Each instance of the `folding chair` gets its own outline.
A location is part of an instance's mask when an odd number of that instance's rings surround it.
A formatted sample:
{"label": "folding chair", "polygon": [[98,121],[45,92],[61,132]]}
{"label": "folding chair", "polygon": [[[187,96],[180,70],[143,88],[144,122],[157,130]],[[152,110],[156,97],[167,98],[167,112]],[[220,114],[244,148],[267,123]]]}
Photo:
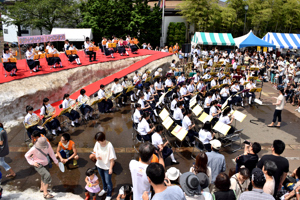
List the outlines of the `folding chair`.
{"label": "folding chair", "polygon": [[195,140],[195,144],[193,148],[193,150],[191,154],[191,158],[195,159],[197,158],[193,156],[194,152],[195,152],[195,148],[197,148],[197,149],[201,151],[199,152],[205,152],[206,150],[203,144],[198,137],[194,136]]}
{"label": "folding chair", "polygon": [[[232,152],[236,152],[238,150],[242,148],[241,135],[241,134],[243,130],[244,129],[239,129],[241,130],[236,130],[233,134],[227,135],[224,139],[227,143],[223,146],[226,147],[230,145],[232,150]],[[234,149],[233,148],[233,147],[234,142],[238,141],[239,141],[239,147]]]}

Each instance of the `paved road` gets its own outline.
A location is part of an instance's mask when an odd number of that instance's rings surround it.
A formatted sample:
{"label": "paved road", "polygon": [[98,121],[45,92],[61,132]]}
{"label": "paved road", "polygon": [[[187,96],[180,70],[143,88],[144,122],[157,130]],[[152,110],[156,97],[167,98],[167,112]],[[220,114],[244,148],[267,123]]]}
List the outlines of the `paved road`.
{"label": "paved road", "polygon": [[[51,189],[56,192],[70,192],[84,196],[84,184],[85,172],[87,168],[93,167],[93,163],[88,159],[89,154],[94,146],[94,142],[93,138],[96,132],[103,128],[107,136],[107,140],[111,141],[115,148],[117,155],[117,159],[112,178],[114,187],[113,195],[115,197],[119,187],[123,184],[131,182],[130,174],[128,165],[130,160],[134,159],[138,156],[133,147],[132,134],[131,109],[129,105],[115,112],[103,115],[97,120],[90,122],[85,126],[81,126],[77,128],[71,128],[68,132],[77,145],[80,158],[78,162],[79,167],[69,166],[65,173],[61,173],[55,165],[50,171],[53,179]],[[244,129],[242,136],[243,139],[260,142],[263,148],[259,155],[270,153],[270,148],[271,144],[274,139],[281,139],[287,144],[284,154],[290,161],[290,171],[299,166],[300,145],[299,140],[299,129],[300,131],[299,117],[300,113],[294,112],[295,108],[288,104],[283,112],[283,122],[281,128],[269,128],[266,126],[272,118],[274,106],[266,106],[239,108],[237,109],[248,115],[242,123],[236,121],[236,127]],[[14,179],[3,178],[2,184],[13,186],[14,190],[23,191],[31,187],[34,190],[38,190],[40,177],[33,168],[29,166],[24,157],[25,152],[28,150],[24,141],[24,129],[21,125],[9,130],[9,135],[10,153],[6,160],[17,173],[17,177]],[[181,164],[176,166],[180,169],[182,173],[188,171],[194,161],[191,157],[192,148],[182,148],[176,151],[175,156]],[[242,149],[235,153],[231,153],[230,148],[224,148],[220,151],[226,156],[227,170],[234,166],[233,159],[238,155],[242,153]],[[265,84],[263,90],[262,101],[266,103],[272,103],[271,96],[277,96],[276,91],[269,84]],[[51,142],[53,147],[57,147],[59,136]],[[250,123],[250,119],[259,119],[257,125]],[[166,159],[166,168],[170,168],[170,160]],[[1,173],[5,174],[4,169]]]}

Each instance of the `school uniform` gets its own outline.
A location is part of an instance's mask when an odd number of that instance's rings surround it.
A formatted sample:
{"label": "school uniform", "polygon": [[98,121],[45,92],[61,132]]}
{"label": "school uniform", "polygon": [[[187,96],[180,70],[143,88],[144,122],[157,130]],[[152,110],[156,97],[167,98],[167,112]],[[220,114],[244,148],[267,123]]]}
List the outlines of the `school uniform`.
{"label": "school uniform", "polygon": [[31,70],[35,68],[36,66],[38,70],[38,68],[40,65],[40,64],[39,60],[34,60],[34,50],[32,49],[31,51],[27,50],[25,54],[26,56],[26,58],[27,64],[30,69]]}
{"label": "school uniform", "polygon": [[204,107],[203,105],[204,109],[204,112],[208,114],[209,114],[210,108],[210,104],[212,100],[212,98],[206,97],[204,103]]}
{"label": "school uniform", "polygon": [[[119,95],[120,93],[122,94],[118,97],[118,101],[117,104],[121,105],[122,102],[124,105],[127,100],[127,96],[123,94],[123,88],[121,84],[119,82],[118,84],[114,83],[113,84],[113,85],[111,89],[112,92],[113,90],[113,96],[115,97]],[[123,102],[122,100],[123,98]]]}
{"label": "school uniform", "polygon": [[[76,111],[73,109],[72,109],[70,113],[68,112],[64,113],[65,117],[66,116],[72,121],[78,120],[80,118],[80,114]],[[69,107],[68,105],[71,100],[72,99],[66,100],[68,99],[64,99],[62,105],[63,109],[65,109]]]}
{"label": "school uniform", "polygon": [[82,114],[85,115],[88,113],[90,113],[90,117],[91,115],[91,114],[94,110],[91,106],[87,105],[86,102],[83,101],[83,98],[87,96],[86,95],[82,96],[84,95],[79,95],[78,99],[77,100],[81,105],[79,108]]}
{"label": "school uniform", "polygon": [[9,62],[4,62],[9,58],[11,57],[11,53],[6,54],[5,52],[3,55],[4,64],[3,62],[4,69],[8,72],[10,72],[14,69],[17,69],[16,64],[17,63]]}
{"label": "school uniform", "polygon": [[[72,54],[67,56],[70,62],[72,62],[76,60],[77,63],[80,63],[79,56],[76,54]],[[77,49],[73,46],[72,48],[71,46],[67,49],[70,50],[75,50]]]}
{"label": "school uniform", "polygon": [[189,126],[193,125],[192,124],[192,123],[189,117],[187,116],[185,116],[182,121],[182,127],[187,131],[188,131],[187,135],[189,138],[189,142],[192,142],[190,143],[194,142],[195,138],[194,140],[195,135],[197,138],[198,134],[196,132],[191,129],[189,131]]}
{"label": "school uniform", "polygon": [[98,99],[102,99],[100,103],[98,103],[98,108],[99,112],[104,113],[108,112],[113,106],[113,104],[111,100],[110,99],[106,99],[106,95],[104,90],[102,89],[101,88],[98,92]]}
{"label": "school uniform", "polygon": [[228,89],[224,88],[220,91],[221,101],[222,105],[227,99],[230,95],[229,88]]}
{"label": "school uniform", "polygon": [[[51,121],[46,124],[47,129],[50,130],[54,130],[58,128],[59,126],[60,128],[60,123],[58,119],[57,118],[53,118]],[[47,116],[45,115],[49,114],[47,108],[48,110],[51,106],[49,103],[48,105],[41,107],[40,112],[40,116]],[[46,117],[43,117],[42,122],[44,123],[46,119],[44,118]]]}
{"label": "school uniform", "polygon": [[[27,134],[30,139],[31,139],[31,136],[33,132],[37,130],[38,131],[42,134],[45,135],[47,133],[45,129],[43,127],[36,125],[35,126],[31,126],[31,127],[27,129]],[[30,124],[29,120],[32,115],[36,115],[35,113],[29,114],[31,113],[27,113],[26,117],[25,115],[24,123],[29,124],[27,125],[31,125],[31,122]]]}
{"label": "school uniform", "polygon": [[183,117],[182,110],[178,107],[174,110],[173,117],[174,119],[177,124],[181,126],[182,125],[182,121],[184,116]]}
{"label": "school uniform", "polygon": [[[48,65],[52,65],[59,64],[61,65],[61,59],[58,57],[52,57],[48,58]],[[57,51],[55,48],[51,48],[51,46],[48,50],[48,52],[49,54],[54,53],[58,52]]]}
{"label": "school uniform", "polygon": [[137,131],[139,132],[141,136],[144,140],[145,141],[150,141],[151,143],[151,135],[153,134],[148,134],[149,131],[150,133],[151,128],[150,130],[150,126],[149,124],[145,118],[144,117],[138,125]]}
{"label": "school uniform", "polygon": [[[231,90],[232,95],[233,95],[237,94],[240,90],[240,86],[238,85],[232,85],[230,90]],[[235,95],[237,96],[234,96],[232,100],[234,104],[239,103],[237,102],[241,102],[243,107],[242,98],[240,95]]]}
{"label": "school uniform", "polygon": [[92,47],[92,44],[89,42],[90,43],[84,42],[84,46],[86,54],[89,55],[89,59],[91,62],[93,56],[94,62],[96,59],[96,52],[92,51],[89,51],[89,47]]}

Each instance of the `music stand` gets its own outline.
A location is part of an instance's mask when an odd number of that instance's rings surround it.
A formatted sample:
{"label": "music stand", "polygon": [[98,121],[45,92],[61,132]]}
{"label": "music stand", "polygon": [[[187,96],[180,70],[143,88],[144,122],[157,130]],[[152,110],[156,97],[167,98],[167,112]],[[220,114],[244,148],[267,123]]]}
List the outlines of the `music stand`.
{"label": "music stand", "polygon": [[199,118],[198,118],[203,124],[207,121],[209,121],[209,122],[214,118],[212,116],[207,114],[208,113],[203,112]]}
{"label": "music stand", "polygon": [[220,133],[225,136],[226,136],[231,127],[231,126],[228,125],[223,123],[223,122],[218,121],[213,128],[214,130]]}
{"label": "music stand", "polygon": [[176,138],[182,142],[188,133],[189,132],[182,127],[178,125],[171,131],[171,134],[175,136]]}

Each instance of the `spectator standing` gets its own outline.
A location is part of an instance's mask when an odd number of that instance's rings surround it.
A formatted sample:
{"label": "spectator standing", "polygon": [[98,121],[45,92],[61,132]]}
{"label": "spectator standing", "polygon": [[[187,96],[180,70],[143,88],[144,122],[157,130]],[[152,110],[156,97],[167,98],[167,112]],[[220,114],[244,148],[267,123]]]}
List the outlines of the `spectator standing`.
{"label": "spectator standing", "polygon": [[106,192],[107,194],[105,200],[109,200],[111,199],[112,191],[113,187],[111,177],[112,177],[113,169],[114,164],[116,159],[117,159],[116,156],[114,148],[111,142],[107,141],[104,133],[102,132],[98,132],[95,136],[96,144],[95,142],[94,150],[96,157],[97,161],[96,162],[97,169],[100,175],[102,181],[103,187],[103,188],[98,195],[99,196],[103,196]]}
{"label": "spectator standing", "polygon": [[275,162],[269,160],[265,162],[262,171],[264,172],[266,179],[266,183],[264,185],[263,189],[264,193],[271,194],[269,195],[274,195],[275,183],[274,175],[277,169]]}
{"label": "spectator standing", "polygon": [[[179,186],[167,186],[164,181],[165,179],[165,170],[163,165],[158,163],[153,163],[149,164],[146,170],[147,177],[149,182],[153,188],[155,192],[155,194],[152,199],[153,200],[186,200],[186,199],[183,192]],[[149,200],[149,192],[145,191],[143,195],[143,200]]]}
{"label": "spectator standing", "polygon": [[213,193],[212,195],[214,200],[236,200],[237,198],[234,190],[230,189],[230,181],[229,177],[226,173],[222,172],[217,176],[215,181],[215,185],[218,190],[218,191]]}
{"label": "spectator standing", "polygon": [[3,125],[4,124],[0,123],[0,166],[4,167],[5,171],[9,171],[10,173],[11,174],[7,174],[6,177],[10,177],[14,178],[16,175],[15,173],[9,165],[5,162],[4,158],[9,154],[9,150],[7,134],[3,127]]}
{"label": "spectator standing", "polygon": [[[148,142],[141,144],[139,148],[139,153],[140,161],[132,160],[130,161],[129,166],[129,167],[131,174],[133,189],[133,199],[136,200],[142,200],[143,193],[146,191],[146,192],[150,192],[150,186],[151,186],[147,178],[146,171],[146,170],[148,166],[151,162],[155,149],[153,145]],[[159,163],[164,164],[163,158],[161,154],[161,152],[158,153],[159,157]]]}
{"label": "spectator standing", "polygon": [[230,183],[231,183],[230,189],[234,190],[237,197],[238,198],[244,191],[248,190],[248,187],[250,183],[250,174],[248,169],[244,167],[241,167],[239,173],[234,174],[230,179]]}
{"label": "spectator standing", "polygon": [[[200,152],[196,157],[196,160],[194,165],[190,168],[190,172],[192,172],[197,175],[199,173],[205,173],[209,178],[209,183],[211,183],[211,168],[207,166],[208,160],[207,156],[204,152]],[[201,189],[209,192],[209,190],[205,190],[207,188],[203,188]]]}
{"label": "spectator standing", "polygon": [[281,156],[280,155],[284,152],[285,148],[285,144],[283,141],[279,140],[274,140],[271,148],[272,150],[272,154],[270,155],[264,155],[260,160],[257,165],[258,168],[262,169],[265,162],[269,160],[275,162],[276,166],[277,164],[277,169],[275,173],[274,174],[275,182],[275,186],[274,197],[276,196],[278,189],[281,189],[283,183],[286,178],[287,174],[289,170],[289,163],[287,159]]}
{"label": "spectator standing", "polygon": [[239,168],[243,165],[247,168],[248,168],[251,175],[252,171],[256,166],[259,158],[257,154],[261,151],[261,146],[259,143],[255,142],[253,144],[249,142],[250,143],[246,142],[245,144],[244,153],[243,155],[239,156],[235,159],[236,161],[236,172],[237,174],[239,172]]}
{"label": "spectator standing", "polygon": [[211,180],[211,184],[214,184],[216,178],[220,172],[225,172],[226,168],[225,156],[219,153],[219,149],[221,148],[221,143],[220,141],[215,139],[215,140],[210,141],[210,143],[212,147],[212,151],[206,153],[208,160],[208,167],[212,168],[211,169],[211,174],[212,178]]}
{"label": "spectator standing", "polygon": [[269,194],[264,193],[263,191],[263,187],[266,181],[264,174],[261,169],[257,168],[254,168],[252,171],[252,183],[253,187],[252,191],[247,191],[241,194],[239,200],[255,200],[253,199],[262,200],[275,200],[274,197]]}

